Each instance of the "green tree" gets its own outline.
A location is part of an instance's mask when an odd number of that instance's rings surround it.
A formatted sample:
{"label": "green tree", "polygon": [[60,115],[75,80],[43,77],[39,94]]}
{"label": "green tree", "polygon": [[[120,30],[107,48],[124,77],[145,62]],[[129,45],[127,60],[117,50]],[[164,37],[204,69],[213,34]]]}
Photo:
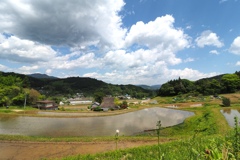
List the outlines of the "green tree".
{"label": "green tree", "polygon": [[214,94],[215,95],[220,93],[221,91],[221,85],[219,81],[215,79],[213,79],[210,83],[210,88],[213,90]]}
{"label": "green tree", "polygon": [[126,109],[128,106],[128,105],[127,101],[124,100],[120,106],[122,109]]}
{"label": "green tree", "polygon": [[236,74],[227,74],[225,75],[221,78],[221,79],[222,92],[225,93],[233,93],[237,91],[238,88],[239,90],[240,83],[240,79],[238,75]]}
{"label": "green tree", "polygon": [[230,99],[225,97],[222,98],[222,103],[224,107],[229,107],[231,104]]}
{"label": "green tree", "polygon": [[102,92],[95,92],[94,95],[94,100],[97,102],[102,103],[103,97],[106,95]]}
{"label": "green tree", "polygon": [[174,92],[174,88],[170,83],[167,83],[163,84],[159,90],[159,91],[158,95],[163,96],[171,96],[176,95],[175,90]]}
{"label": "green tree", "polygon": [[36,103],[39,99],[41,96],[41,95],[38,91],[34,89],[30,89],[28,93],[28,96],[27,100],[28,104],[36,104]]}

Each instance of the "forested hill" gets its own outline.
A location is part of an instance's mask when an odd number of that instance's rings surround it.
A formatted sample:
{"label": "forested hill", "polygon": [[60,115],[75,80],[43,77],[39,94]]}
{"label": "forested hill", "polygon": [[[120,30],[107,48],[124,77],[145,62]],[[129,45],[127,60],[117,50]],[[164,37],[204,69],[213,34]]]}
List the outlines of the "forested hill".
{"label": "forested hill", "polygon": [[[145,89],[142,88],[137,86],[131,85],[117,85],[109,84],[99,80],[91,78],[84,77],[80,77],[58,78],[42,78],[42,77],[38,75],[39,78],[27,75],[12,73],[13,72],[9,73],[0,72],[0,77],[5,77],[10,76],[22,78],[20,79],[25,81],[23,87],[30,88],[32,88],[36,90],[42,94],[46,96],[69,96],[74,95],[77,93],[81,93],[86,96],[93,96],[96,92],[100,92],[104,94],[105,95],[123,95],[127,94],[137,98],[150,97],[156,95],[156,92]],[[42,76],[45,77],[47,76]]]}
{"label": "forested hill", "polygon": [[181,79],[179,76],[179,79],[171,80],[168,82],[162,85],[158,93],[159,96],[175,96],[181,94],[185,94],[189,93],[193,95],[200,95],[198,94],[207,95],[214,95],[226,93],[232,93],[236,92],[240,90],[240,71],[236,71],[235,73],[231,74],[224,74],[216,76],[210,78],[206,78],[195,81],[190,81],[186,79]]}

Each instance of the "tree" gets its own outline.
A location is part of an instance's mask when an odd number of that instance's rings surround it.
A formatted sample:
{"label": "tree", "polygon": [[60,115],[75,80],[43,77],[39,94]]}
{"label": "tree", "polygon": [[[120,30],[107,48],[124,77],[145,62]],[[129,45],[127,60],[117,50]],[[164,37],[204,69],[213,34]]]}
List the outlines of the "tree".
{"label": "tree", "polygon": [[231,104],[230,99],[225,97],[222,98],[222,103],[224,107],[229,107]]}
{"label": "tree", "polygon": [[213,79],[210,83],[210,88],[213,89],[214,95],[219,94],[221,91],[221,86],[220,82],[215,79]]}
{"label": "tree", "polygon": [[128,105],[127,101],[124,100],[120,106],[122,109],[126,109],[128,106]]}
{"label": "tree", "polygon": [[240,79],[237,74],[228,74],[224,75],[221,79],[222,92],[225,93],[233,93],[237,91],[238,88],[239,90],[240,83]]}
{"label": "tree", "polygon": [[41,95],[38,91],[34,89],[30,89],[28,94],[28,98],[26,99],[28,99],[28,103],[31,104],[36,104],[36,101],[38,101]]}
{"label": "tree", "polygon": [[94,95],[94,100],[99,103],[102,103],[103,97],[106,95],[102,92],[95,92]]}
{"label": "tree", "polygon": [[158,95],[163,96],[171,96],[176,95],[175,90],[174,92],[174,87],[171,85],[170,85],[169,81],[168,83],[163,84],[159,90],[159,91]]}

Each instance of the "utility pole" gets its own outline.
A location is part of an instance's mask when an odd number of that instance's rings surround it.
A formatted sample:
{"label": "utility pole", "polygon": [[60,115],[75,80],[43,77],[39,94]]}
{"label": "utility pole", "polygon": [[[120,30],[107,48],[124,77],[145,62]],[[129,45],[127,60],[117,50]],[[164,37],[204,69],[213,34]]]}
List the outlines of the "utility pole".
{"label": "utility pole", "polygon": [[24,110],[26,106],[26,104],[27,94],[25,92],[25,97],[24,106]]}

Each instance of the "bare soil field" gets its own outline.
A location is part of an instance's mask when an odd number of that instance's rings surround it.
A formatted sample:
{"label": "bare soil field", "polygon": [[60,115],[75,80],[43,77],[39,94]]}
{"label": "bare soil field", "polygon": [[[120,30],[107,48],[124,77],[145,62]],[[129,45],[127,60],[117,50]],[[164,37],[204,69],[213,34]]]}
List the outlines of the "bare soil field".
{"label": "bare soil field", "polygon": [[[116,149],[116,145],[114,141],[99,142],[34,142],[12,141],[0,141],[0,160],[37,160],[46,158],[47,159],[59,159],[63,157],[72,156],[70,155],[87,154],[91,154],[110,151]],[[157,144],[157,141],[153,140],[135,141],[131,141],[127,140],[129,141],[119,141],[118,145],[118,149],[123,149],[149,145]]]}

